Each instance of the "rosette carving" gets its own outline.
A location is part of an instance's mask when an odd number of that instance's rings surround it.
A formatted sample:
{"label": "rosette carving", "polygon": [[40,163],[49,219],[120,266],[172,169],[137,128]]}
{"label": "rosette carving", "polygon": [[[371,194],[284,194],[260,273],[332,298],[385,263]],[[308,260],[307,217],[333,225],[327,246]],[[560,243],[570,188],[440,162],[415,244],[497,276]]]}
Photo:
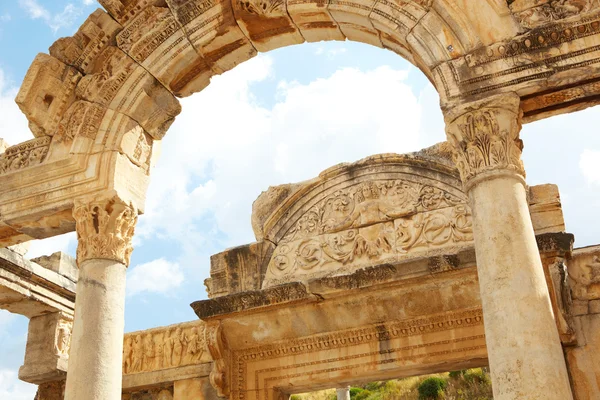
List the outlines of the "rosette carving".
{"label": "rosette carving", "polygon": [[78,238],[77,258],[78,264],[90,259],[111,259],[129,266],[132,249],[132,239],[137,219],[137,211],[131,206],[116,199],[76,203],[73,213],[76,223]]}
{"label": "rosette carving", "polygon": [[473,184],[473,179],[489,172],[502,170],[511,172],[524,177],[525,173],[521,158],[523,144],[519,136],[521,125],[520,97],[515,94],[497,96],[483,101],[460,106],[446,113],[446,130],[448,141],[453,147],[453,157],[467,191]]}

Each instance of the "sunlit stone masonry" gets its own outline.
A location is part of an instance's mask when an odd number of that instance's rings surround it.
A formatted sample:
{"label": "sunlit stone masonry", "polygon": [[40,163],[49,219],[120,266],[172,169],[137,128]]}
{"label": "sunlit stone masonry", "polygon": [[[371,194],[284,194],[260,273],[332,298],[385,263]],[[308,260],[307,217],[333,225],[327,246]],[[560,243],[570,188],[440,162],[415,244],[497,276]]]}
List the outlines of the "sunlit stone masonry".
{"label": "sunlit stone masonry", "polygon": [[[597,105],[600,101],[600,3],[596,0],[286,0],[98,0],[103,7],[92,13],[72,37],[61,38],[33,60],[15,100],[29,121],[32,138],[22,143],[0,143],[0,307],[31,318],[21,379],[39,385],[37,400],[200,399],[281,400],[294,393],[477,366],[490,366],[495,399],[583,400],[600,398],[600,246],[574,249],[574,237],[565,231],[558,190],[554,185],[527,186],[522,160],[521,124]],[[420,69],[439,93],[448,141],[412,155],[386,154],[332,167],[310,181],[269,188],[255,201],[251,221],[257,241],[213,255],[207,285],[210,298],[191,304],[200,320],[124,335],[124,287],[138,215],[144,212],[146,193],[161,141],[181,109],[178,99],[204,90],[212,76],[223,73],[263,51],[319,40],[354,40],[393,51]],[[77,260],[60,253],[30,261],[21,243],[77,231]]]}

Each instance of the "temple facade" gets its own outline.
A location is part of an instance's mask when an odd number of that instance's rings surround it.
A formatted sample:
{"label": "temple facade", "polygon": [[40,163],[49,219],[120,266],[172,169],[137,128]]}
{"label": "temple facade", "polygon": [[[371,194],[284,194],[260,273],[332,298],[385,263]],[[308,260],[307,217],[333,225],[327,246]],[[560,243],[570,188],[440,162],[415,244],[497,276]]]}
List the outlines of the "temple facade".
{"label": "temple facade", "polygon": [[[600,103],[600,3],[596,0],[286,0],[98,0],[105,7],[92,13],[73,37],[58,39],[47,53],[36,56],[15,100],[27,118],[34,139],[4,149],[0,157],[0,247],[0,295],[0,307],[30,317],[28,341],[20,379],[40,385],[37,400],[200,399],[221,397],[233,400],[283,399],[295,393],[489,364],[495,399],[600,399],[600,246],[576,249],[573,236],[565,231],[558,189],[554,185],[527,186],[520,134],[522,124],[589,107]],[[125,279],[137,217],[143,212],[147,187],[160,142],[181,110],[179,99],[203,90],[211,79],[260,53],[289,45],[324,40],[355,40],[393,51],[420,69],[439,92],[448,141],[418,153],[377,155],[354,163],[333,166],[311,181],[270,188],[255,201],[251,221],[257,241],[213,256],[207,284],[210,299],[191,304],[199,320],[124,335]],[[61,253],[29,261],[13,245],[75,231],[79,241],[76,261]]]}

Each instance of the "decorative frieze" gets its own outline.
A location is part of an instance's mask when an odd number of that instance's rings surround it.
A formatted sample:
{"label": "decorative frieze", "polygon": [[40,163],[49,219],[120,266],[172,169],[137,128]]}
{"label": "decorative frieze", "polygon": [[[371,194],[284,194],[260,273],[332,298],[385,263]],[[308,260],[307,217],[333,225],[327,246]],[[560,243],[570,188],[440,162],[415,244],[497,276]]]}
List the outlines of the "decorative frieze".
{"label": "decorative frieze", "polygon": [[4,153],[0,153],[0,174],[3,174],[20,170],[29,167],[41,164],[45,160],[49,150],[52,139],[50,136],[44,136],[24,142],[18,145],[7,148]]}
{"label": "decorative frieze", "polygon": [[596,0],[519,0],[511,1],[509,0],[510,8],[514,15],[523,27],[531,29],[540,26],[572,17],[578,16],[596,10],[600,7],[600,3]]}
{"label": "decorative frieze", "polygon": [[132,240],[137,219],[137,211],[131,206],[123,203],[117,199],[93,200],[89,201],[81,200],[76,203],[73,212],[73,216],[76,221],[78,238],[77,259],[79,266],[82,262],[92,259],[110,259],[128,265],[132,251]]}
{"label": "decorative frieze", "polygon": [[525,173],[521,158],[523,144],[519,136],[521,125],[520,98],[515,94],[507,94],[460,106],[446,113],[446,131],[449,143],[454,147],[454,161],[460,172],[466,191],[470,189],[476,177],[481,177],[491,172],[509,172],[524,177]]}
{"label": "decorative frieze", "polygon": [[197,364],[210,361],[210,356],[207,352],[205,333],[205,324],[201,321],[196,321],[191,323],[187,323],[143,331],[129,333],[124,336],[123,357],[123,374],[126,375],[163,370]]}

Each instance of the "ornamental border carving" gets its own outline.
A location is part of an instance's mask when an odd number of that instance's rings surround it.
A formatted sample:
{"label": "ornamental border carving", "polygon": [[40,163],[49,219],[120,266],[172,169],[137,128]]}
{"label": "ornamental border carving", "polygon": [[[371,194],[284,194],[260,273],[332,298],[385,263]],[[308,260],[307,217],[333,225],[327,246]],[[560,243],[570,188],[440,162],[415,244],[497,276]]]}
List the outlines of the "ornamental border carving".
{"label": "ornamental border carving", "polygon": [[[475,326],[483,324],[483,313],[481,308],[474,308],[465,310],[406,320],[374,325],[356,329],[352,329],[326,334],[321,334],[303,338],[287,340],[267,345],[231,351],[231,368],[232,373],[231,390],[232,398],[244,400],[249,390],[246,385],[249,378],[248,373],[248,363],[292,355],[296,356],[309,353],[346,347],[362,344],[449,330],[454,328]],[[309,365],[315,365],[324,361],[318,360],[312,362],[296,364],[282,367],[274,367],[267,369],[271,371],[284,370]],[[435,345],[436,342],[414,346],[388,349],[386,355],[400,350]],[[267,370],[256,370],[254,376],[254,391],[259,392],[259,373]],[[483,339],[483,334],[471,337],[455,339],[455,341],[464,341],[474,339]],[[325,360],[329,362],[350,360],[353,355],[341,358]],[[361,354],[360,356],[381,354],[382,350],[378,349],[369,354]],[[272,379],[282,379],[292,375],[284,375]],[[349,365],[337,369],[341,370],[353,367]],[[486,347],[482,345],[473,347],[473,349]],[[264,392],[264,399],[268,400],[268,395]],[[380,362],[385,363],[391,362],[386,359]],[[440,355],[448,352],[443,350]],[[416,359],[420,356],[411,356]],[[266,383],[262,389],[267,388]]]}

